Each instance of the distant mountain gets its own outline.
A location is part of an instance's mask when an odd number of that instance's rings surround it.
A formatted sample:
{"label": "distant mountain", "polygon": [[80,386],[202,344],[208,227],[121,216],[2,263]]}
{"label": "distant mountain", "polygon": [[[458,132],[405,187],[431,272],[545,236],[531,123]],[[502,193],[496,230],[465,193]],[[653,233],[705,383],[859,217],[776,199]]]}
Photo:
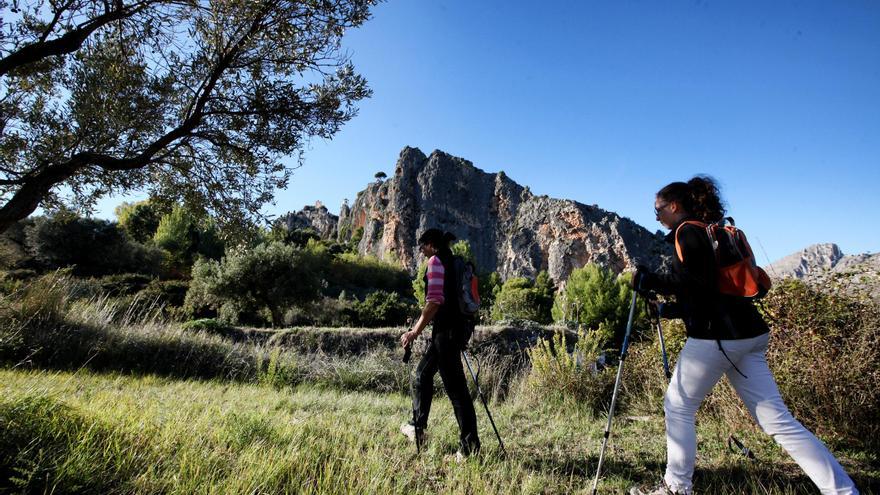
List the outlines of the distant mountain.
{"label": "distant mountain", "polygon": [[500,172],[488,173],[475,167],[471,162],[437,150],[427,156],[416,148],[406,147],[401,152],[393,175],[386,180],[377,180],[358,193],[352,205],[342,204],[338,218],[319,204],[281,218],[291,228],[310,226],[327,238],[348,242],[355,236],[361,235],[357,250],[388,260],[395,260],[414,272],[421,261],[416,245],[418,234],[434,226],[469,241],[480,270],[499,272],[504,279],[516,276],[533,276],[545,269],[557,283],[566,280],[571,271],[588,263],[596,263],[618,272],[633,269],[637,263],[657,268],[668,259],[669,249],[660,233],[652,233],[631,220],[593,205],[535,195]]}
{"label": "distant mountain", "polygon": [[789,277],[798,279],[822,290],[840,291],[852,295],[864,295],[880,303],[880,253],[852,255],[845,255],[835,243],[813,245],[783,258],[770,265],[766,270],[771,277],[778,279]]}
{"label": "distant mountain", "polygon": [[804,279],[810,275],[831,269],[845,256],[837,245],[832,243],[812,245],[798,252],[789,255],[775,262],[768,267],[767,271],[772,277],[779,278],[793,277],[799,279]]}

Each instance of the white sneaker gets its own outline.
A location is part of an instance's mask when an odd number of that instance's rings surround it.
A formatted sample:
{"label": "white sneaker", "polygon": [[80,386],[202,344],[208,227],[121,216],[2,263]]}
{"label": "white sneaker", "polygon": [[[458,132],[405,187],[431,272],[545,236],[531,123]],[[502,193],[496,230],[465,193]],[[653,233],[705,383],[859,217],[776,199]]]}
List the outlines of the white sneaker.
{"label": "white sneaker", "polygon": [[416,439],[415,426],[409,423],[403,423],[400,427],[400,432],[405,436],[411,441],[415,442]]}
{"label": "white sneaker", "polygon": [[411,423],[407,422],[400,425],[400,432],[405,436],[411,441],[417,444],[417,446],[420,450],[425,443],[426,439],[426,434],[424,429],[418,429]]}
{"label": "white sneaker", "polygon": [[647,487],[640,487],[638,486],[630,488],[629,495],[690,495],[690,492],[684,492],[674,491],[666,485],[665,481],[661,481],[658,485]]}

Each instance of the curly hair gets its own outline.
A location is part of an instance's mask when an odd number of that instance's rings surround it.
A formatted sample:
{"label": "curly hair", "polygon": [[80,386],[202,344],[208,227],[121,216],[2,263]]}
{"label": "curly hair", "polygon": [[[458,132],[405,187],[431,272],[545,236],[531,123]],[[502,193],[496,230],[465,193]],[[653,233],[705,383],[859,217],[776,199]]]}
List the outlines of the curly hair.
{"label": "curly hair", "polygon": [[667,185],[657,193],[657,197],[668,202],[677,201],[686,212],[704,222],[710,223],[719,221],[724,217],[726,211],[721,199],[719,187],[713,178],[703,175],[693,176],[688,182],[674,182]]}

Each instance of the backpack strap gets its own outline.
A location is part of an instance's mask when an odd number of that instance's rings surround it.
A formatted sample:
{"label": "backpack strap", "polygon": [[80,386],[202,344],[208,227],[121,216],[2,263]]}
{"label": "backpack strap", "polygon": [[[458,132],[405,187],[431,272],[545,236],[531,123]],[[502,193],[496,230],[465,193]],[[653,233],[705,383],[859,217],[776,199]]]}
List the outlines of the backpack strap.
{"label": "backpack strap", "polygon": [[700,227],[706,230],[711,240],[713,238],[712,234],[710,230],[710,225],[703,222],[692,220],[686,220],[681,223],[676,229],[674,238],[675,242],[675,250],[678,258],[680,262],[684,263],[683,253],[678,239],[679,235],[679,232],[684,225],[689,224],[695,225]]}

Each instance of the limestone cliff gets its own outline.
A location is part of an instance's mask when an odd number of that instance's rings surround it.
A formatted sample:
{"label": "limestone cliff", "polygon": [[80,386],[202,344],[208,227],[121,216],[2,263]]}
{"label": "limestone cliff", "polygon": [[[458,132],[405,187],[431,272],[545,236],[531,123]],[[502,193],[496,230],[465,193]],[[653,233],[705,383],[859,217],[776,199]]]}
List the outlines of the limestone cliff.
{"label": "limestone cliff", "polygon": [[337,240],[347,242],[362,228],[362,235],[358,248],[362,254],[371,254],[387,260],[395,260],[414,272],[421,260],[416,245],[418,234],[432,226],[452,232],[460,239],[468,240],[481,271],[497,270],[505,279],[514,276],[534,276],[541,270],[547,270],[556,282],[564,281],[572,270],[587,263],[598,263],[617,272],[628,270],[641,262],[656,269],[669,252],[660,235],[651,233],[628,219],[600,208],[571,201],[535,195],[500,172],[487,174],[468,161],[437,150],[427,157],[418,149],[407,147],[401,152],[393,175],[386,180],[372,183],[358,194],[353,204],[341,206],[336,233]]}
{"label": "limestone cliff", "polygon": [[331,214],[328,210],[322,203],[318,202],[313,206],[306,206],[298,212],[294,213],[289,213],[279,218],[278,221],[289,230],[310,228],[323,238],[334,238],[337,234],[337,226],[339,219],[336,215]]}

